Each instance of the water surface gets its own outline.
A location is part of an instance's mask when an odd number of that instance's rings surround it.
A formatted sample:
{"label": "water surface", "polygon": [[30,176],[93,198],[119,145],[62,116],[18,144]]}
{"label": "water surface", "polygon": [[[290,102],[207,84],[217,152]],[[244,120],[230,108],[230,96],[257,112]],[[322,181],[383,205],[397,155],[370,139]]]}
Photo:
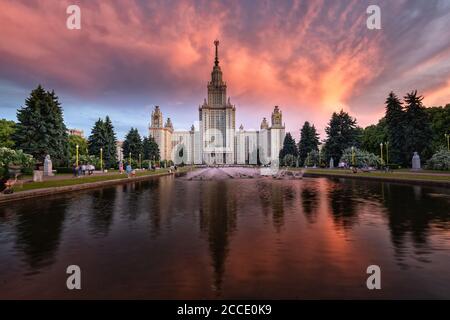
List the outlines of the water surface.
{"label": "water surface", "polygon": [[[446,189],[356,180],[317,178],[305,178],[301,180],[274,180],[270,178],[193,180],[169,176],[147,181],[46,198],[38,198],[0,205],[0,298],[282,298],[450,298],[450,190]],[[373,291],[366,289],[366,267],[372,264],[380,265],[382,274],[382,290]],[[66,267],[72,264],[80,266],[82,273],[82,291],[66,290]]]}

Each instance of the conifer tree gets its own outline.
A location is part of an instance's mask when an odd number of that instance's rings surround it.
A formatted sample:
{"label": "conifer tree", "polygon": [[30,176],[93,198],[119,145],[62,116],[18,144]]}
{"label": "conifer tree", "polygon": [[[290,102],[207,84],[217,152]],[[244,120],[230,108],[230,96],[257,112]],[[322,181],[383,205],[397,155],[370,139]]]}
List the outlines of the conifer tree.
{"label": "conifer tree", "polygon": [[13,137],[16,143],[16,148],[21,149],[25,152],[32,155],[38,162],[42,162],[47,154],[50,155],[51,159],[57,164],[61,164],[67,162],[69,155],[69,147],[67,130],[64,121],[61,105],[54,91],[46,91],[40,84],[38,87],[32,91],[30,95],[25,102],[25,107],[20,108],[17,112],[17,123],[15,132]]}

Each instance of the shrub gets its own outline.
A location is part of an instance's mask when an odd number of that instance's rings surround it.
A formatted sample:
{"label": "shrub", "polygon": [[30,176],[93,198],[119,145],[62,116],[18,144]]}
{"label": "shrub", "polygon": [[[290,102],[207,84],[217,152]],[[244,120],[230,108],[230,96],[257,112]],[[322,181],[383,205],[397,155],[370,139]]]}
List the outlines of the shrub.
{"label": "shrub", "polygon": [[32,156],[23,152],[22,150],[15,150],[4,147],[0,147],[0,192],[5,189],[5,183],[10,177],[10,171],[11,167],[16,167],[15,170],[19,170],[24,171],[22,170],[28,169],[32,171],[33,165],[34,167],[35,162]]}
{"label": "shrub", "polygon": [[[382,162],[381,158],[374,154],[364,150],[362,150],[358,148],[354,148],[354,150],[355,158],[354,156],[355,163],[354,165],[358,167],[370,166],[373,167],[381,166]],[[343,154],[340,160],[340,162],[345,162],[349,164],[349,165],[353,165],[352,160],[352,148],[348,148],[343,151]]]}
{"label": "shrub", "polygon": [[286,166],[290,167],[294,167],[296,164],[296,159],[292,154],[288,154],[284,156],[283,160],[283,164]]}
{"label": "shrub", "polygon": [[427,162],[426,166],[428,169],[437,170],[450,170],[450,151],[443,149],[441,149],[432,156]]}

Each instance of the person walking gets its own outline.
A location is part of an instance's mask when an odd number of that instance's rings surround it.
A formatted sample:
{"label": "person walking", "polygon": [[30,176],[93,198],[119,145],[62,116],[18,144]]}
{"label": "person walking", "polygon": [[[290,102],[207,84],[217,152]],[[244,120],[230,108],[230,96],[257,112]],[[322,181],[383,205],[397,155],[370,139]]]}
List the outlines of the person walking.
{"label": "person walking", "polygon": [[126,167],[126,170],[128,178],[130,178],[132,171],[132,167],[130,163],[128,163]]}

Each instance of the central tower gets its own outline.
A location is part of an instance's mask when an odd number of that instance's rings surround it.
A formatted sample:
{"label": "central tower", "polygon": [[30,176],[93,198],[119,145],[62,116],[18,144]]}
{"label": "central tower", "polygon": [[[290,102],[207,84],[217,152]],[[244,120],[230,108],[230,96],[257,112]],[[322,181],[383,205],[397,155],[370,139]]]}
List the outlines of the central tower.
{"label": "central tower", "polygon": [[235,106],[231,104],[230,99],[227,100],[226,90],[227,88],[226,84],[223,80],[223,75],[219,63],[219,56],[218,54],[219,40],[214,41],[215,51],[215,56],[213,69],[211,73],[211,79],[208,83],[207,88],[207,100],[205,99],[203,105],[199,106],[199,119],[201,126],[201,131],[202,159],[204,163],[211,164],[233,164],[235,161],[234,149],[235,139]]}

